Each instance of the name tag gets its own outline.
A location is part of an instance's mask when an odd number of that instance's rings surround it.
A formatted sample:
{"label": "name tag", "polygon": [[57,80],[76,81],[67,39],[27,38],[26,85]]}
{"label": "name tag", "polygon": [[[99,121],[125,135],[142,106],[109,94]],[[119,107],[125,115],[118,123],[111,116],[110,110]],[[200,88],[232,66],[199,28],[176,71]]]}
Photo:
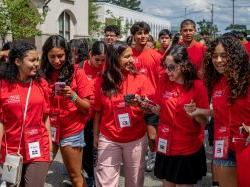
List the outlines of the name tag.
{"label": "name tag", "polygon": [[223,140],[216,140],[215,143],[215,150],[214,157],[217,158],[223,158],[225,156],[224,153],[225,141]]}
{"label": "name tag", "polygon": [[168,141],[165,139],[159,138],[158,141],[158,149],[157,147],[158,152],[160,152],[166,154],[167,153],[167,149]]}
{"label": "name tag", "polygon": [[132,126],[131,125],[129,115],[128,113],[123,113],[125,114],[118,114],[118,118],[119,122],[121,128],[128,127]]}
{"label": "name tag", "polygon": [[50,127],[51,133],[51,137],[53,142],[56,142],[57,133],[57,129],[54,127]]}
{"label": "name tag", "polygon": [[41,157],[40,145],[38,141],[36,142],[34,142],[28,143],[29,155],[31,159],[39,157]]}

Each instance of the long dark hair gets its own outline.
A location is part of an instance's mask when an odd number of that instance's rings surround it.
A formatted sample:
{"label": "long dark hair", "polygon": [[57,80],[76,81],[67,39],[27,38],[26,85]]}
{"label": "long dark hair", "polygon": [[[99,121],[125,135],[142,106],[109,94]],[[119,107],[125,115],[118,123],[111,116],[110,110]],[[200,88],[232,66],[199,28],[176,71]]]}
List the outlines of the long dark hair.
{"label": "long dark hair", "polygon": [[[6,68],[4,74],[3,73],[3,78],[8,80],[9,82],[13,82],[18,80],[18,78],[17,77],[19,73],[17,65],[15,63],[16,59],[23,60],[27,54],[27,52],[32,50],[36,50],[36,48],[33,44],[22,41],[17,41],[15,42],[14,42],[12,47],[9,53],[9,60],[7,64],[6,63]],[[40,77],[40,73],[38,71],[34,78],[37,79]]]}
{"label": "long dark hair", "polygon": [[[106,67],[104,72],[102,76],[103,81],[102,84],[102,89],[105,94],[110,97],[114,94],[116,94],[120,91],[122,82],[123,82],[123,75],[120,64],[119,60],[120,56],[129,46],[125,42],[117,41],[111,45],[108,50],[108,59],[106,63]],[[135,69],[132,69],[131,72],[132,74],[136,75],[136,73]]]}
{"label": "long dark hair", "polygon": [[58,81],[65,82],[66,82],[67,85],[70,85],[71,82],[73,77],[74,71],[74,67],[72,62],[71,53],[66,40],[61,36],[59,35],[53,35],[49,37],[45,42],[42,49],[42,59],[41,68],[45,75],[47,80],[50,80],[51,78],[52,71],[54,70],[53,66],[50,63],[48,58],[48,54],[51,49],[56,48],[60,48],[64,49],[65,53],[65,62],[63,66],[61,67],[58,79]]}
{"label": "long dark hair", "polygon": [[[180,65],[180,69],[184,79],[184,85],[183,85],[186,90],[188,90],[192,88],[194,81],[194,80],[198,79],[197,73],[195,68],[193,64],[190,62],[186,48],[183,46],[178,44],[174,44],[176,45],[171,46],[166,55],[166,56],[171,55],[173,58],[175,63]],[[166,59],[163,59],[162,64],[166,63],[165,60]]]}
{"label": "long dark hair", "polygon": [[239,97],[246,96],[249,84],[250,72],[250,67],[247,54],[240,42],[240,41],[233,37],[223,36],[212,41],[209,47],[205,56],[203,64],[204,72],[204,77],[206,85],[208,89],[210,99],[215,85],[220,79],[223,75],[218,73],[213,64],[212,60],[212,56],[214,52],[217,45],[220,44],[223,46],[227,55],[227,63],[224,75],[226,76],[228,85],[230,90],[229,102],[232,102]]}

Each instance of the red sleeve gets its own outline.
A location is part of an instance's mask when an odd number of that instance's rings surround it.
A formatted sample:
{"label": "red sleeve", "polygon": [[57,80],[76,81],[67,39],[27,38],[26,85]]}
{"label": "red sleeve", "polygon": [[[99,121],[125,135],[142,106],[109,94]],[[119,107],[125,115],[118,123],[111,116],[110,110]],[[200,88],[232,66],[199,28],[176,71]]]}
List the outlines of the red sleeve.
{"label": "red sleeve", "polygon": [[50,98],[49,100],[51,93],[52,95],[52,91],[47,82],[45,79],[41,79],[41,81],[40,85],[42,88],[44,96],[44,113],[45,113],[49,114],[50,112]]}
{"label": "red sleeve", "polygon": [[93,87],[90,81],[88,81],[87,77],[83,70],[81,69],[77,69],[75,70],[76,75],[75,75],[77,87],[77,93],[80,98],[82,98],[91,97],[93,94]]}
{"label": "red sleeve", "polygon": [[100,111],[101,109],[101,78],[99,78],[101,77],[97,78],[94,84],[94,97],[93,110],[96,111]]}
{"label": "red sleeve", "polygon": [[153,100],[156,104],[160,104],[161,102],[163,89],[163,85],[167,84],[166,77],[167,76],[163,76],[161,77],[160,77],[159,81],[158,81],[154,96],[153,95]]}
{"label": "red sleeve", "polygon": [[200,108],[205,108],[209,109],[209,105],[208,96],[207,90],[204,84],[201,80],[197,80],[194,82],[195,86],[194,84],[195,91],[195,95],[194,102],[195,102],[197,107]]}

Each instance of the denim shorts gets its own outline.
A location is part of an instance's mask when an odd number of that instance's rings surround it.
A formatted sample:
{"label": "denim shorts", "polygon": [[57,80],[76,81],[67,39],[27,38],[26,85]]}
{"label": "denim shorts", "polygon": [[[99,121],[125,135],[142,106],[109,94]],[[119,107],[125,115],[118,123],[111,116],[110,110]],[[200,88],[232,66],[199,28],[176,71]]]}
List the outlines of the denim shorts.
{"label": "denim shorts", "polygon": [[150,125],[157,126],[159,122],[159,116],[155,114],[145,114],[144,117],[144,119],[146,123],[146,125]]}
{"label": "denim shorts", "polygon": [[236,156],[234,151],[230,151],[229,150],[227,159],[213,159],[213,164],[217,166],[232,167],[236,167]]}
{"label": "denim shorts", "polygon": [[84,131],[80,131],[82,132],[73,135],[69,137],[65,138],[61,140],[60,141],[60,146],[63,147],[67,146],[76,147],[84,147],[86,145],[84,139]]}

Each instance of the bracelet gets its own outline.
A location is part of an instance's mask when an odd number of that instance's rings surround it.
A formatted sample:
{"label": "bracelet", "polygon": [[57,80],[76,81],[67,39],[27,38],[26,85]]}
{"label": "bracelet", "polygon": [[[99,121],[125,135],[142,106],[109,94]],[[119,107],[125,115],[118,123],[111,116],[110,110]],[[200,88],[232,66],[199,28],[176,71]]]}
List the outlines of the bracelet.
{"label": "bracelet", "polygon": [[78,95],[74,92],[71,96],[71,101],[74,103],[76,103],[76,101],[78,97]]}

